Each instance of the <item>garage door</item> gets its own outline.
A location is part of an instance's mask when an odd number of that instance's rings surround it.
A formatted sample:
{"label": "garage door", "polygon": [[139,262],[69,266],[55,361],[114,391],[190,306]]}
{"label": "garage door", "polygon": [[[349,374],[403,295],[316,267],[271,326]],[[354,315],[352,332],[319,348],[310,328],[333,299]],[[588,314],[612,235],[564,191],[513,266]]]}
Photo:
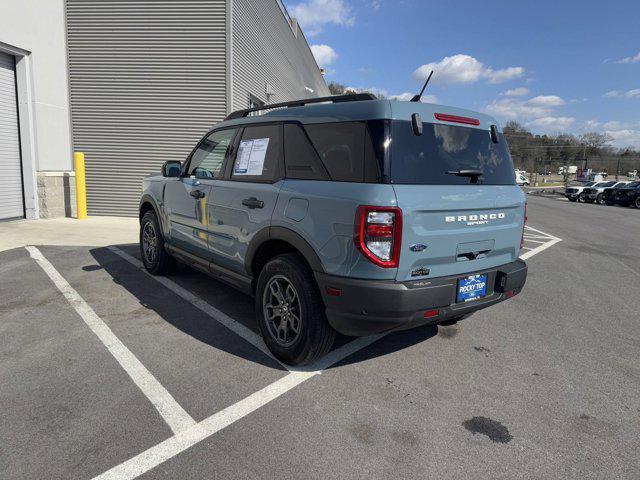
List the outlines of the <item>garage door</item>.
{"label": "garage door", "polygon": [[14,57],[0,52],[0,219],[23,217],[24,212],[22,180],[19,137]]}

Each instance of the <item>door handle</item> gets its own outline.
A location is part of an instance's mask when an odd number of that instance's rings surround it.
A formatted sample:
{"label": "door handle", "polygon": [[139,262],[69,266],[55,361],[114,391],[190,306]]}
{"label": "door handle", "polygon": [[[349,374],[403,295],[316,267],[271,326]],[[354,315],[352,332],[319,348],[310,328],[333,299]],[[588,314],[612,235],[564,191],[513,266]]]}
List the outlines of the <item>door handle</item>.
{"label": "door handle", "polygon": [[205,193],[203,191],[199,190],[191,190],[189,194],[193,197],[197,199],[200,199],[205,197]]}
{"label": "door handle", "polygon": [[261,208],[265,207],[264,206],[264,202],[255,198],[256,197],[251,197],[243,200],[242,199],[242,204],[250,209]]}

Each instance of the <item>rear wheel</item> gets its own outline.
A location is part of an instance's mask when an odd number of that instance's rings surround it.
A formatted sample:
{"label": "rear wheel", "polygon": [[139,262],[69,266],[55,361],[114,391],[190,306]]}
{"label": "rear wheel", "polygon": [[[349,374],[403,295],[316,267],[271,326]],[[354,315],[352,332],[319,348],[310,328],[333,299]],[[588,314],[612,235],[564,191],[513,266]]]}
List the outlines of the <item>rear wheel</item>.
{"label": "rear wheel", "polygon": [[640,195],[638,196],[637,196],[634,202],[634,204],[636,208],[640,208]]}
{"label": "rear wheel", "polygon": [[320,293],[312,273],[308,267],[297,254],[286,254],[275,257],[265,265],[259,275],[255,298],[255,306],[260,330],[266,344],[275,357],[289,365],[302,365],[311,363],[326,354],[333,344],[336,333],[327,321]]}
{"label": "rear wheel", "polygon": [[605,205],[605,200],[604,193],[603,195],[602,193],[597,196],[597,203],[601,205]]}
{"label": "rear wheel", "polygon": [[574,202],[575,202],[579,199],[576,197],[568,197],[569,201]]}
{"label": "rear wheel", "polygon": [[140,236],[139,240],[141,257],[146,270],[155,275],[164,275],[170,273],[175,269],[176,261],[166,250],[164,245],[164,241],[157,217],[153,211],[148,211],[143,217],[140,224]]}

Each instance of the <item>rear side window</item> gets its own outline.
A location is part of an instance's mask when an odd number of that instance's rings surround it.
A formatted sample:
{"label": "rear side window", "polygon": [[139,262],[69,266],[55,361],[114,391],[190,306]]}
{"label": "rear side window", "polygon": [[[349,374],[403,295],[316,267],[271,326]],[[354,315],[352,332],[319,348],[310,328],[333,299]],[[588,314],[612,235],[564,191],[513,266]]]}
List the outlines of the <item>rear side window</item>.
{"label": "rear side window", "polygon": [[280,165],[282,157],[282,125],[262,125],[245,127],[238,145],[231,173],[233,179],[245,181],[274,181],[280,178]]}
{"label": "rear side window", "polygon": [[330,178],[325,168],[302,126],[298,124],[285,124],[284,128],[286,177],[292,179],[315,180],[329,180]]}
{"label": "rear side window", "polygon": [[287,178],[340,181],[344,182],[373,183],[380,181],[385,154],[385,121],[369,121],[367,122],[338,122],[305,125],[289,124],[285,125],[285,161]]}
{"label": "rear side window", "polygon": [[461,170],[479,170],[483,172],[480,183],[488,185],[512,185],[516,183],[513,164],[504,135],[499,132],[497,144],[492,141],[488,130],[457,126],[424,123],[423,135],[417,137],[413,132],[411,123],[407,121],[393,121],[391,129],[391,178],[394,183],[405,184],[448,185],[470,185],[470,178],[446,173]]}
{"label": "rear side window", "polygon": [[348,182],[364,182],[364,146],[366,125],[361,122],[346,122],[342,123],[312,124],[304,126],[319,156],[330,175],[332,180]]}

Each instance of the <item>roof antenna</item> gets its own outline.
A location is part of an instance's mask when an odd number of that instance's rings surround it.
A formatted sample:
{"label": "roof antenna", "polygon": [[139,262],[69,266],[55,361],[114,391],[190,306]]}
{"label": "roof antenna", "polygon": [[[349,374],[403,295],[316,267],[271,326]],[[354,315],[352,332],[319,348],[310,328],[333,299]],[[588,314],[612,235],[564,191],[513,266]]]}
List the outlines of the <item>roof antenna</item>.
{"label": "roof antenna", "polygon": [[434,72],[433,70],[432,70],[426,80],[422,89],[419,94],[414,96],[410,101],[413,102],[420,102],[423,94]]}

